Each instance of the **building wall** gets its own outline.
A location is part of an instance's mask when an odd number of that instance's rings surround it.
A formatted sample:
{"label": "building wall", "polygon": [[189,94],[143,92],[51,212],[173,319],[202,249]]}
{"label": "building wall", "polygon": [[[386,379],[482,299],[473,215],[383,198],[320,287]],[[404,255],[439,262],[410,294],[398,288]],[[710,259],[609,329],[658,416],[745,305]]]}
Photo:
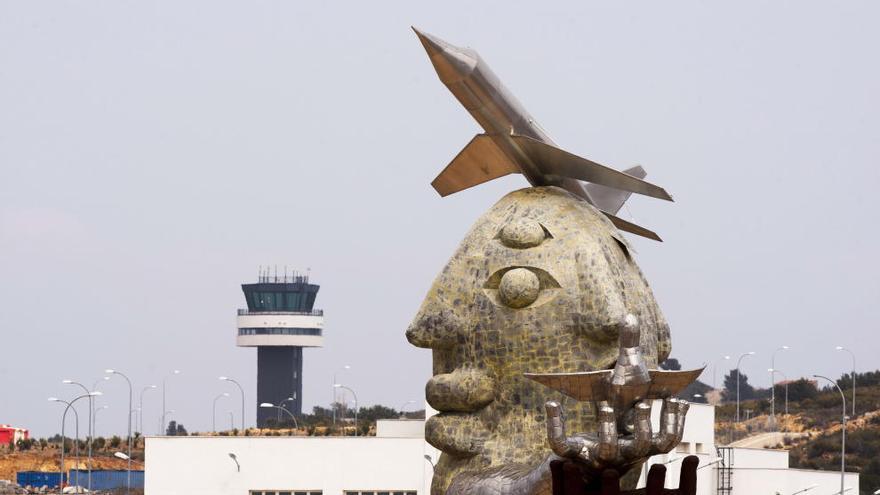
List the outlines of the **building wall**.
{"label": "building wall", "polygon": [[[734,469],[732,480],[732,488],[731,495],[749,495],[764,494],[773,495],[777,493],[784,495],[792,494],[815,484],[820,485],[804,494],[826,495],[837,494],[840,490],[840,472],[790,469],[755,469]],[[847,473],[845,479],[845,488],[852,487],[853,489],[845,493],[848,495],[859,495],[859,484],[858,473]]]}
{"label": "building wall", "polygon": [[[338,437],[147,437],[146,442],[146,469],[145,492],[151,495],[246,495],[252,490],[322,491],[328,495],[340,495],[346,490],[369,491],[415,491],[421,495],[425,494],[426,479],[432,474],[424,458],[426,442],[421,438]],[[240,465],[239,472],[229,454],[234,452]]]}

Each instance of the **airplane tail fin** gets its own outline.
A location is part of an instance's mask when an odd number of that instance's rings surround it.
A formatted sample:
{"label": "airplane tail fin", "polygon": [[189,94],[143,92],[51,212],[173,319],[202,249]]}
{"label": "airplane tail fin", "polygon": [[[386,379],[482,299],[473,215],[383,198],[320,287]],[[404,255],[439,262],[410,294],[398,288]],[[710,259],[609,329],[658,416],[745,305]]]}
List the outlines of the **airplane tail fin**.
{"label": "airplane tail fin", "polygon": [[[609,187],[600,184],[590,183],[585,186],[590,197],[598,208],[606,212],[616,214],[630,197],[632,192]],[[622,172],[639,179],[644,179],[646,175],[646,171],[641,166],[635,166]]]}
{"label": "airplane tail fin", "polygon": [[519,172],[519,168],[515,164],[511,163],[489,136],[485,134],[477,134],[431,183],[435,190],[443,197],[474,186],[512,173]]}

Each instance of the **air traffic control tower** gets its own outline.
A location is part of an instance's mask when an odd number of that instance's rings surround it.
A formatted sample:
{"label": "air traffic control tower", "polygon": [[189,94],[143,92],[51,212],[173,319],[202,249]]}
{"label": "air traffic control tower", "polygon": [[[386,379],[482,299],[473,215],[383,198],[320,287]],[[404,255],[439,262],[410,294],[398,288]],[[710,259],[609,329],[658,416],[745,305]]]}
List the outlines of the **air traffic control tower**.
{"label": "air traffic control tower", "polygon": [[237,320],[237,347],[257,347],[257,427],[265,427],[268,419],[277,417],[279,410],[259,407],[262,402],[282,405],[296,416],[302,413],[302,381],[303,347],[323,347],[323,311],[312,309],[320,286],[310,283],[307,275],[271,276],[266,272],[260,275],[257,283],[242,285],[248,309],[239,309]]}

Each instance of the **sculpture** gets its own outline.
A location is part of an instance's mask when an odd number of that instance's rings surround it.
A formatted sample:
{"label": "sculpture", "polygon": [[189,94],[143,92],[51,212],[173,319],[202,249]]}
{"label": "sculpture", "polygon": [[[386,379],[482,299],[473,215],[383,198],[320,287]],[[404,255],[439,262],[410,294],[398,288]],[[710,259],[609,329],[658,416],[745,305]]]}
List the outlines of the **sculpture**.
{"label": "sculpture", "polygon": [[[532,187],[509,193],[478,219],[433,284],[406,335],[413,345],[433,349],[433,377],[426,386],[427,401],[441,413],[426,421],[426,440],[443,452],[436,466],[432,494],[496,493],[551,494],[550,463],[567,457],[548,449],[547,430],[557,425],[558,409],[544,404],[560,400],[559,394],[525,376],[609,370],[618,362],[620,337],[638,339],[641,356],[646,367],[654,368],[669,355],[669,328],[640,270],[633,260],[631,248],[612,223],[596,208],[559,187]],[[599,423],[608,424],[607,411],[600,410],[598,424],[591,403],[573,401],[566,405],[569,431],[595,432]],[[680,435],[685,407],[667,405],[675,435]],[[645,460],[646,452],[626,452],[622,471]],[[568,456],[590,477],[600,468],[573,456]],[[637,320],[638,332],[631,331]],[[612,413],[615,427],[619,418]]]}

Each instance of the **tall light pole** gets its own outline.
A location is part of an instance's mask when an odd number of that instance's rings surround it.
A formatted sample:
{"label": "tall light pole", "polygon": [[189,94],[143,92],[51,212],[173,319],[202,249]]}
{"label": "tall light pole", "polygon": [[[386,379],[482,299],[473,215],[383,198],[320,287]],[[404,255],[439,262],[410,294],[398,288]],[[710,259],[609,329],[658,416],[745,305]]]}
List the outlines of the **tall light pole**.
{"label": "tall light pole", "polygon": [[155,385],[150,385],[143,388],[140,393],[139,412],[140,412],[139,419],[140,424],[139,425],[139,429],[142,435],[144,434],[143,421],[144,414],[143,409],[143,399],[144,393],[150,390],[159,388]]}
{"label": "tall light pole", "polygon": [[92,428],[93,434],[97,435],[96,423],[97,419],[98,412],[109,408],[109,406],[107,405],[103,405],[94,409],[93,421]]}
{"label": "tall light pole", "polygon": [[[166,418],[165,411],[167,410],[166,399],[166,384],[168,376],[164,376],[162,384],[162,407],[161,426],[159,432],[161,436],[163,431],[166,431]],[[181,374],[180,370],[175,370],[171,371],[171,376],[175,376]]]}
{"label": "tall light pole", "polygon": [[852,417],[855,418],[856,416],[856,361],[855,354],[850,350],[842,346],[837,346],[836,349],[838,351],[844,351],[850,354],[852,361]]}
{"label": "tall light pole", "polygon": [[774,428],[776,427],[775,414],[775,388],[773,371],[775,368],[775,356],[777,352],[782,351],[786,351],[790,349],[790,346],[784,345],[776,349],[775,349],[771,355],[771,368],[768,370],[770,374],[771,394],[771,410],[770,421]]}
{"label": "tall light pole", "polygon": [[771,377],[773,376],[772,374],[776,373],[782,375],[783,379],[785,382],[785,388],[784,386],[785,393],[784,414],[787,415],[789,414],[788,402],[788,389],[789,381],[786,375],[782,372],[778,370],[772,368],[769,370],[771,373]]}
{"label": "tall light pole", "polygon": [[285,408],[281,406],[277,406],[271,403],[261,403],[258,407],[265,408],[274,408],[283,411],[289,415],[293,421],[295,427],[298,431],[298,424],[296,419],[293,413]]}
{"label": "tall light pole", "polygon": [[232,411],[228,411],[228,412],[230,419],[230,431],[234,429],[234,414]]}
{"label": "tall light pole", "polygon": [[813,375],[814,377],[823,379],[831,383],[835,387],[836,387],[840,394],[842,402],[842,415],[841,419],[842,423],[841,434],[842,434],[841,441],[841,468],[840,489],[840,493],[844,493],[845,471],[845,453],[846,431],[846,414],[847,410],[845,397],[837,382],[827,377],[820,375]]}
{"label": "tall light pole", "polygon": [[721,360],[730,360],[732,356],[726,355],[722,358],[715,362],[713,369],[713,390],[717,390],[717,367],[719,364]]}
{"label": "tall light pole", "polygon": [[131,424],[132,420],[131,416],[133,392],[131,380],[125,374],[113,369],[106,369],[105,372],[109,375],[118,375],[124,378],[128,384],[129,390],[128,415],[127,425],[128,439],[127,452],[128,458],[127,473],[126,494],[130,494],[131,482],[131,457],[132,439]]}
{"label": "tall light pole", "polygon": [[76,432],[76,436],[74,444],[76,455],[78,458],[78,413],[72,405],[77,401],[83,398],[97,396],[101,395],[101,392],[90,392],[90,393],[78,396],[70,401],[65,401],[61,399],[50,397],[48,400],[52,402],[57,402],[66,404],[62,417],[61,440],[61,463],[60,467],[61,475],[61,480],[59,484],[59,493],[63,493],[63,489],[65,476],[64,455],[65,447],[65,431],[66,415],[68,411],[72,409],[75,416]]}
{"label": "tall light pole", "polygon": [[737,373],[737,379],[736,383],[737,387],[736,394],[736,422],[739,423],[740,421],[740,379],[741,373],[740,368],[741,362],[744,358],[748,356],[752,356],[756,354],[754,351],[750,351],[741,355],[738,360],[736,369]]}
{"label": "tall light pole", "polygon": [[218,380],[234,383],[238,387],[241,394],[241,418],[242,432],[244,435],[245,427],[245,396],[243,388],[240,383],[233,379],[225,376],[221,376]]}
{"label": "tall light pole", "polygon": [[413,400],[409,400],[402,404],[399,410],[400,416],[403,417],[405,416],[404,411],[407,405],[413,404],[416,402]]}
{"label": "tall light pole", "polygon": [[216,434],[216,408],[217,400],[224,397],[229,397],[228,393],[224,392],[214,398],[213,402],[212,415],[212,431]]}
{"label": "tall light pole", "polygon": [[341,384],[336,383],[338,384],[334,384],[334,388],[340,388],[348,391],[352,394],[354,398],[355,408],[355,436],[358,436],[358,401],[357,396],[353,389]]}
{"label": "tall light pole", "polygon": [[[165,418],[169,417],[176,412],[173,410],[168,410],[163,412],[162,417],[163,418]],[[164,435],[167,435],[167,426],[163,424],[163,426],[166,426],[165,433]],[[176,430],[173,432],[176,437]],[[164,423],[164,419],[163,420]]]}
{"label": "tall light pole", "polygon": [[[87,445],[87,489],[91,492],[92,456],[93,421],[94,407],[94,396],[89,395],[89,409],[88,422]],[[89,390],[86,386],[73,380],[65,379],[61,383],[76,385],[83,389],[86,394],[90,394],[93,390]]]}
{"label": "tall light pole", "polygon": [[335,405],[338,401],[337,396],[337,373],[342,371],[351,369],[351,365],[344,365],[342,369],[339,370],[333,374],[331,386],[332,394],[332,401],[331,406],[333,418],[333,424],[335,427],[336,421],[336,407]]}

